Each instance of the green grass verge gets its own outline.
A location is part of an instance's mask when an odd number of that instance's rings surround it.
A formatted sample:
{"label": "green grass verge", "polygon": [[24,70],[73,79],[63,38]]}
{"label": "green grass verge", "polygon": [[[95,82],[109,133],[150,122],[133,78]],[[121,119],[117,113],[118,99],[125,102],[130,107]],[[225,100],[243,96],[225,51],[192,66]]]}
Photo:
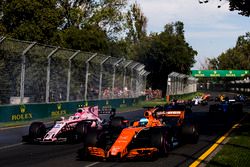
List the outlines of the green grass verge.
{"label": "green grass verge", "polygon": [[171,96],[171,99],[176,99],[189,100],[195,97],[196,96],[201,96],[205,93],[200,92],[196,92],[194,93],[190,93],[182,95],[175,95]]}
{"label": "green grass verge", "polygon": [[138,105],[142,107],[147,106],[151,106],[164,105],[168,103],[164,100],[166,99],[155,99],[153,100],[140,102]]}
{"label": "green grass verge", "polygon": [[210,162],[209,162],[207,166],[210,167],[226,166],[241,167],[249,167],[250,165],[250,114],[248,114],[246,118],[243,122],[241,126],[232,133],[229,140]]}

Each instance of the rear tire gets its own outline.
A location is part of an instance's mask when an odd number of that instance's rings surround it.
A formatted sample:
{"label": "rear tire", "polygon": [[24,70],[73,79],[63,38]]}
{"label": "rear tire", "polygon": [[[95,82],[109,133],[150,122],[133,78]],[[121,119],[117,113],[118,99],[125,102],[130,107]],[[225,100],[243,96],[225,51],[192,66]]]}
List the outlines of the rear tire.
{"label": "rear tire", "polygon": [[215,107],[217,106],[213,105],[210,105],[209,108],[209,113],[211,113],[215,111]]}
{"label": "rear tire", "polygon": [[124,117],[118,116],[120,117],[116,117],[112,118],[111,122],[111,126],[115,128],[122,128],[124,125],[123,121],[125,120]]}
{"label": "rear tire", "polygon": [[195,126],[196,125],[190,124],[185,124],[187,125],[183,125],[182,130],[182,138],[183,142],[191,143],[192,144],[196,144],[198,142],[199,136],[197,129]]}
{"label": "rear tire", "polygon": [[98,137],[97,131],[93,130],[94,131],[90,131],[84,138],[84,146],[87,147],[92,147],[96,146],[98,141],[97,137]]}

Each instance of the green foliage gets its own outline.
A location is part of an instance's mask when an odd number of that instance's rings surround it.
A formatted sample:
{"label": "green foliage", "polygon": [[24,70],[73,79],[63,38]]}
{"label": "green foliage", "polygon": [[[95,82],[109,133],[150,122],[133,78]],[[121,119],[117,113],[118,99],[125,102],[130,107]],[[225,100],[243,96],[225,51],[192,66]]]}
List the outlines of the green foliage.
{"label": "green foliage", "polygon": [[109,37],[116,38],[119,32],[120,33],[123,29],[124,19],[124,15],[123,11],[127,4],[127,0],[100,0],[98,1],[94,1],[96,2],[96,6],[90,18],[87,23],[91,25],[97,25],[103,29],[105,31],[106,31]]}
{"label": "green foliage", "polygon": [[146,65],[146,70],[152,73],[149,76],[149,83],[153,89],[160,89],[165,91],[166,87],[167,79],[168,74],[174,71],[186,74],[189,74],[190,70],[194,62],[194,56],[198,53],[194,50],[193,50],[185,40],[184,35],[183,23],[179,22],[174,23],[165,25],[165,30],[159,34],[152,34],[144,39],[136,47],[135,45],[137,51],[136,55],[136,59]]}
{"label": "green foliage", "polygon": [[249,32],[242,36],[239,36],[235,47],[229,49],[224,53],[221,54],[218,58],[210,59],[209,60],[209,65],[213,70],[216,66],[217,69],[222,69],[220,70],[226,69],[230,70],[236,69],[241,70],[250,69],[250,52],[249,54],[250,46],[250,34]]}
{"label": "green foliage", "polygon": [[209,58],[207,59],[209,63],[208,65],[208,69],[210,70],[214,70],[218,69],[219,63],[217,59],[218,58]]}
{"label": "green foliage", "polygon": [[239,14],[244,16],[248,16],[249,18],[250,14],[250,1],[248,0],[229,0],[230,9],[231,11],[235,11],[235,10],[239,11]]}
{"label": "green foliage", "polygon": [[[108,51],[108,38],[106,33],[98,27],[91,26],[80,29],[77,28],[72,26],[67,29],[62,31],[58,36],[58,37],[54,39],[54,42],[59,44],[64,47],[69,48],[86,51],[93,52],[107,53]],[[57,40],[59,39],[60,41]]]}
{"label": "green foliage", "polygon": [[[232,11],[238,11],[238,15],[239,13],[240,15],[249,17],[250,15],[250,1],[248,0],[217,0],[218,4],[217,8],[221,8],[221,4],[222,4],[223,6],[224,2],[229,1],[229,10]],[[210,0],[199,0],[197,1],[201,4],[210,2]],[[225,1],[223,2],[221,3],[221,1]]]}
{"label": "green foliage", "polygon": [[2,25],[1,31],[7,34],[12,37],[25,40],[31,40],[45,43],[49,43],[50,38],[52,37],[59,26],[61,22],[61,14],[60,10],[56,6],[56,0],[47,0],[43,1],[35,0],[13,0],[11,1],[3,1],[3,7],[2,9],[3,15],[1,19]]}
{"label": "green foliage", "polygon": [[135,44],[136,43],[140,41],[140,40],[146,36],[146,31],[147,19],[142,12],[140,6],[136,3],[135,3],[130,6],[130,10],[128,11],[126,16],[127,22],[127,24],[126,25],[128,30],[127,35],[127,40]]}
{"label": "green foliage", "polygon": [[[74,34],[84,33],[90,29],[91,29],[91,33],[84,39],[88,39],[92,35],[91,39],[97,39],[95,36],[96,31],[99,38],[101,34],[105,33],[102,40],[109,40],[117,37],[117,33],[121,32],[123,29],[122,25],[124,24],[124,14],[123,10],[127,3],[126,0],[84,0],[75,0],[71,1],[67,0],[46,0],[42,1],[36,0],[13,0],[9,1],[1,1],[0,8],[2,15],[0,25],[0,35],[4,35],[23,40],[37,41],[42,43],[51,44],[55,44],[63,46],[72,45],[67,43],[67,41],[63,41],[68,32],[72,32],[75,26]],[[94,44],[94,47],[87,50],[93,50],[97,47]],[[98,48],[97,50],[102,50],[102,48]],[[85,46],[79,48],[87,48]]]}

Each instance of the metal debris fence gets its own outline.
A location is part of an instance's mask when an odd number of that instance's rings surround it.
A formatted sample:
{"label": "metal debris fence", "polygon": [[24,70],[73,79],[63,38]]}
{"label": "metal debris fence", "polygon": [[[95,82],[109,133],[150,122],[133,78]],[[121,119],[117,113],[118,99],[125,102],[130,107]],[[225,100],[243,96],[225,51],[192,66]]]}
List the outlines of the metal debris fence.
{"label": "metal debris fence", "polygon": [[42,44],[34,42],[17,40],[12,38],[0,37],[0,104],[40,103],[47,102],[70,101],[87,100],[123,98],[131,98],[138,97],[143,94],[146,87],[146,78],[149,73],[144,69],[144,65],[131,60],[126,60],[123,58],[118,58],[95,53],[84,52],[79,50],[73,50],[52,46]]}
{"label": "metal debris fence", "polygon": [[198,79],[188,75],[182,74],[175,72],[173,72],[168,75],[167,88],[166,95],[180,95],[185,94],[192,93],[197,91],[197,83]]}
{"label": "metal debris fence", "polygon": [[229,89],[228,91],[240,93],[244,93],[249,95],[250,93],[250,81],[248,76],[247,78],[246,78],[242,80],[240,80],[230,81],[228,85],[228,89]]}

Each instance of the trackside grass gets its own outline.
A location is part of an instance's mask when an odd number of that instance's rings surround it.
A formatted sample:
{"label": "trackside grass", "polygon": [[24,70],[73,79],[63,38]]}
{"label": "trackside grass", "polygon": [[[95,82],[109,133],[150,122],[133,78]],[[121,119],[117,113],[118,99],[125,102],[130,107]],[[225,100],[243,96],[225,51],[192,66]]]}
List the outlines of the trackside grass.
{"label": "trackside grass", "polygon": [[249,167],[250,165],[250,114],[249,112],[247,116],[245,119],[242,123],[241,126],[232,133],[229,140],[222,148],[213,158],[208,164],[207,166],[210,167],[226,166],[239,167]]}

